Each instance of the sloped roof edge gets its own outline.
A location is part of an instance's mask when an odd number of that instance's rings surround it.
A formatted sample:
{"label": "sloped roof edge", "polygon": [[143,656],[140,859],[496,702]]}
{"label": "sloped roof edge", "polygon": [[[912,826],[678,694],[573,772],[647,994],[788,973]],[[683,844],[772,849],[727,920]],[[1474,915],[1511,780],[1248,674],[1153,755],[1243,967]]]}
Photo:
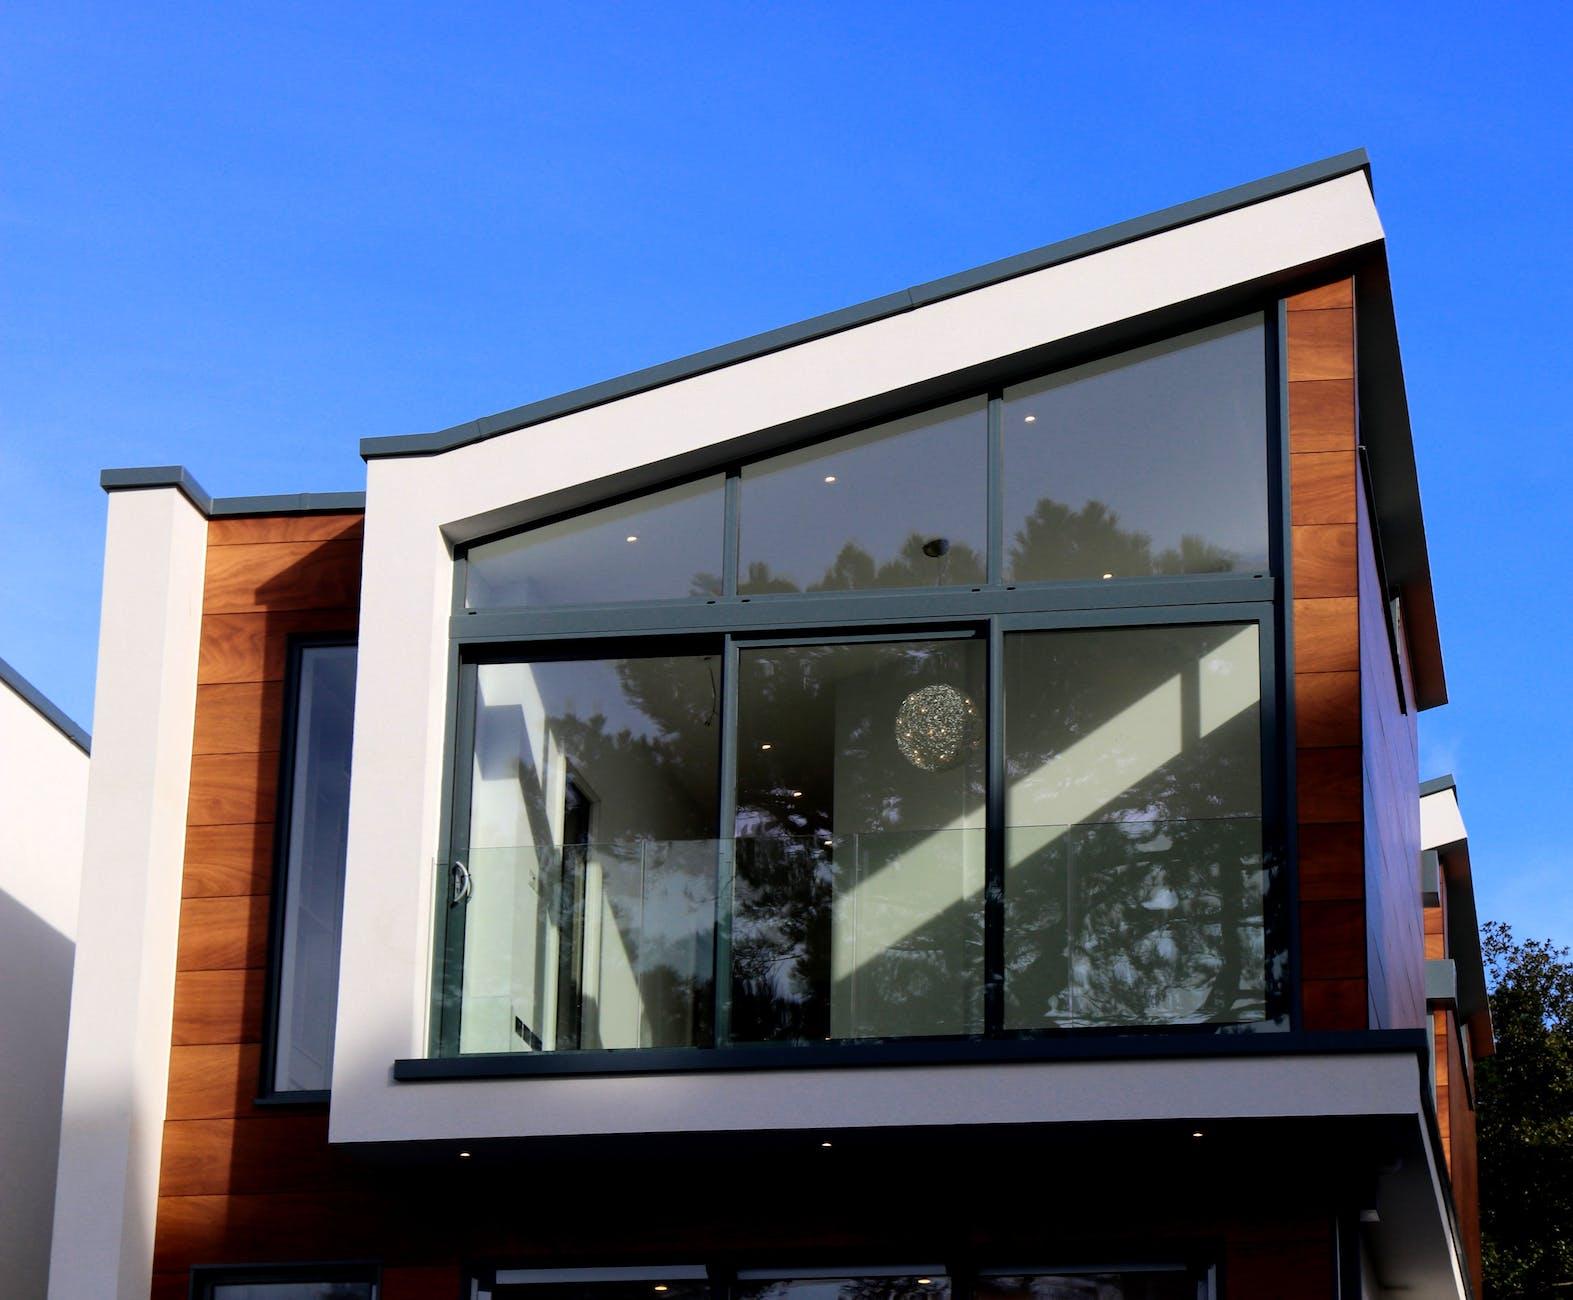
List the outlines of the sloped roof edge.
{"label": "sloped roof edge", "polygon": [[85,753],[91,753],[91,738],[88,732],[67,715],[8,662],[0,657],[0,680],[64,736]]}
{"label": "sloped roof edge", "polygon": [[862,325],[1206,219],[1357,172],[1370,173],[1366,150],[1357,149],[1013,256],[793,324],[435,432],[364,438],[359,446],[364,459],[434,455]]}

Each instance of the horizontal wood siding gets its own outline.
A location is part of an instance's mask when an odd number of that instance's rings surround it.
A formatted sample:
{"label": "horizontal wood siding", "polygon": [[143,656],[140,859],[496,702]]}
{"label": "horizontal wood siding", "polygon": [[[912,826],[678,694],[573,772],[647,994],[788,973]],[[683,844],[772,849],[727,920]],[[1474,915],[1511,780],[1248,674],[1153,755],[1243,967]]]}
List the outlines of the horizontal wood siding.
{"label": "horizontal wood siding", "polygon": [[1310,1030],[1366,1028],[1368,993],[1362,751],[1358,477],[1356,421],[1353,281],[1344,278],[1288,299],[1287,328],[1294,710],[1300,893],[1295,902],[1299,914],[1303,1021]]}
{"label": "horizontal wood siding", "polygon": [[[289,1227],[288,1196],[330,1187],[351,1198],[361,1193],[338,1172],[347,1162],[327,1146],[325,1113],[258,1107],[265,972],[269,929],[287,648],[293,633],[354,631],[358,619],[361,514],[216,519],[209,528],[173,1025],[152,1295],[186,1296],[191,1265],[291,1258],[282,1245],[291,1236],[313,1248],[296,1258],[338,1253],[327,1231]],[[278,1245],[235,1231],[242,1202]],[[400,1286],[391,1273],[384,1290],[396,1297]],[[443,1300],[457,1294],[456,1276]]]}

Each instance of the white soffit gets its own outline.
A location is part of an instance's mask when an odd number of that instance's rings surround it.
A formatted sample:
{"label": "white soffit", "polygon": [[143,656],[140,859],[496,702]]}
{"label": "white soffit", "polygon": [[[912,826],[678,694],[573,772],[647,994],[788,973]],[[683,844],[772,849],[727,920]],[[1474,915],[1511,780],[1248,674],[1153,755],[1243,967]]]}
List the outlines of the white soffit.
{"label": "white soffit", "polygon": [[443,525],[459,525],[472,516],[770,429],[1067,339],[1374,244],[1384,237],[1366,176],[1354,173],[985,287],[435,455],[383,462],[371,476],[371,509],[376,510],[378,481],[420,482],[423,504]]}
{"label": "white soffit", "polygon": [[1454,789],[1449,788],[1420,797],[1421,844],[1422,850],[1430,850],[1467,840],[1467,834]]}

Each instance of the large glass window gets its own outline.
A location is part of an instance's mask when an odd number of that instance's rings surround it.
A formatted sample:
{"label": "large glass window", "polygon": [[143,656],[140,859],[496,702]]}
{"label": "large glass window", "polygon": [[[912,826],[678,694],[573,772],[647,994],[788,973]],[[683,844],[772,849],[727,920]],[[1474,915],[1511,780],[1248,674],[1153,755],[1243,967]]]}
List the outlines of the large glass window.
{"label": "large glass window", "polygon": [[720,709],[719,656],[693,654],[481,664],[475,670],[475,729],[468,850],[462,1051],[493,1052],[698,1045],[711,1035]]}
{"label": "large glass window", "polygon": [[987,418],[985,401],[979,398],[831,440],[744,467],[742,472],[739,594],[977,585],[986,579]]}
{"label": "large glass window", "polygon": [[732,1035],[737,1041],[804,1040],[982,1032],[982,903],[984,880],[984,756],[980,701],[984,699],[984,644],[975,638],[749,648],[740,650],[737,699],[736,866],[732,900]]}
{"label": "large glass window", "polygon": [[1257,625],[1219,625],[1014,633],[1005,639],[1005,1024],[1012,1029],[1250,1021],[1266,1016],[1259,708],[1260,669]]}
{"label": "large glass window", "polygon": [[285,1266],[276,1267],[204,1268],[195,1271],[191,1294],[203,1300],[376,1300],[379,1291],[374,1270],[358,1266]]}
{"label": "large glass window", "polygon": [[293,657],[289,763],[279,826],[281,887],[276,901],[279,913],[275,1012],[272,1031],[272,1090],[282,1093],[325,1091],[331,1083],[346,852],[356,668],[354,644],[298,644]]}
{"label": "large glass window", "polygon": [[475,619],[455,619],[460,670],[435,1051],[511,1055],[500,1071],[614,1069],[612,1062],[529,1058],[609,1049],[724,1049],[772,1060],[771,1044],[858,1057],[884,1039],[986,1040],[1077,1031],[1286,1026],[1286,931],[1277,887],[1281,737],[1270,733],[1278,591],[1268,571],[1268,316],[1260,313],[731,467],[721,474],[472,546],[460,571]]}
{"label": "large glass window", "polygon": [[719,476],[653,493],[478,545],[469,551],[466,603],[472,609],[557,606],[721,595],[724,482]]}
{"label": "large glass window", "polygon": [[1004,389],[1004,573],[1014,583],[1198,573],[1266,572],[1268,556],[1265,345],[1261,319],[1253,316]]}

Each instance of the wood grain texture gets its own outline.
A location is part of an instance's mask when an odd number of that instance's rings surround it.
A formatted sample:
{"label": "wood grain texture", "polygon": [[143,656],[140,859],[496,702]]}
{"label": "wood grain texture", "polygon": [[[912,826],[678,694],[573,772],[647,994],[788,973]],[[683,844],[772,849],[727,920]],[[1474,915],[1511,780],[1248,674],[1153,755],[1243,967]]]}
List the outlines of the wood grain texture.
{"label": "wood grain texture", "polygon": [[272,820],[264,822],[187,826],[183,893],[184,897],[212,897],[265,894],[270,890],[274,829]]}
{"label": "wood grain texture", "polygon": [[1359,822],[1341,823],[1313,823],[1301,824],[1298,829],[1300,896],[1302,900],[1364,900],[1363,827]]}
{"label": "wood grain texture", "polygon": [[1365,975],[1366,952],[1363,899],[1345,900],[1309,900],[1301,898],[1302,973],[1309,980],[1342,979],[1358,979]]}
{"label": "wood grain texture", "polygon": [[276,814],[276,791],[279,761],[277,752],[246,754],[223,754],[194,756],[192,760],[187,824],[194,826],[256,823],[273,820]]}
{"label": "wood grain texture", "polygon": [[1321,748],[1359,745],[1361,741],[1361,700],[1359,671],[1299,674],[1295,681],[1295,742],[1301,748]]}
{"label": "wood grain texture", "polygon": [[1341,1030],[1366,1027],[1368,1014],[1366,981],[1357,979],[1308,979],[1303,982],[1302,994],[1303,1024],[1308,1031]]}
{"label": "wood grain texture", "polygon": [[266,960],[270,898],[254,895],[210,898],[188,898],[183,901],[180,915],[177,970],[239,970],[264,967]]}
{"label": "wood grain texture", "polygon": [[356,512],[342,514],[257,516],[242,518],[212,520],[208,528],[208,547],[234,545],[360,538],[363,534],[364,513]]}
{"label": "wood grain texture", "polygon": [[1297,452],[1290,455],[1291,493],[1291,524],[1354,524],[1357,519],[1356,493],[1358,482],[1356,457],[1354,451],[1327,451],[1323,452]]}
{"label": "wood grain texture", "polygon": [[1318,672],[1359,671],[1360,665],[1358,597],[1294,599],[1294,669],[1297,673]]}
{"label": "wood grain texture", "polygon": [[1358,591],[1357,534],[1354,525],[1297,525],[1291,529],[1294,590],[1301,599],[1317,599],[1355,597]]}
{"label": "wood grain texture", "polygon": [[284,542],[255,546],[231,546],[211,548],[207,553],[204,613],[267,612],[350,607],[358,603],[362,543],[359,538],[322,542]]}
{"label": "wood grain texture", "polygon": [[302,1115],[285,1113],[243,1118],[193,1119],[166,1123],[159,1186],[159,1196],[236,1195],[316,1189],[323,1192],[343,1183],[342,1173],[347,1157],[327,1145],[328,1119],[324,1112]]}
{"label": "wood grain texture", "polygon": [[1356,446],[1356,395],[1354,379],[1302,380],[1289,383],[1289,427],[1290,447],[1293,454],[1324,452],[1353,452]]}
{"label": "wood grain texture", "polygon": [[277,752],[282,734],[281,718],[283,681],[259,682],[199,685],[193,744],[194,755],[270,752]]}
{"label": "wood grain texture", "polygon": [[1361,751],[1357,746],[1302,750],[1297,753],[1298,819],[1302,824],[1316,822],[1361,823],[1362,816]]}
{"label": "wood grain texture", "polygon": [[260,1042],[264,981],[264,972],[258,969],[177,972],[175,987],[172,1038],[174,1046]]}
{"label": "wood grain texture", "polygon": [[1296,311],[1288,313],[1288,381],[1351,379],[1355,378],[1354,357],[1354,315],[1349,309]]}
{"label": "wood grain texture", "polygon": [[1292,296],[1286,300],[1287,310],[1292,311],[1344,308],[1349,309],[1354,306],[1354,280],[1347,277]]}
{"label": "wood grain texture", "polygon": [[166,1117],[170,1121],[247,1116],[260,1113],[253,1104],[260,1085],[260,1044],[253,1042],[172,1047]]}
{"label": "wood grain texture", "polygon": [[202,622],[198,677],[199,684],[265,681],[281,681],[285,674],[289,636],[298,633],[353,633],[357,625],[357,610],[351,606],[329,609],[205,615]]}

